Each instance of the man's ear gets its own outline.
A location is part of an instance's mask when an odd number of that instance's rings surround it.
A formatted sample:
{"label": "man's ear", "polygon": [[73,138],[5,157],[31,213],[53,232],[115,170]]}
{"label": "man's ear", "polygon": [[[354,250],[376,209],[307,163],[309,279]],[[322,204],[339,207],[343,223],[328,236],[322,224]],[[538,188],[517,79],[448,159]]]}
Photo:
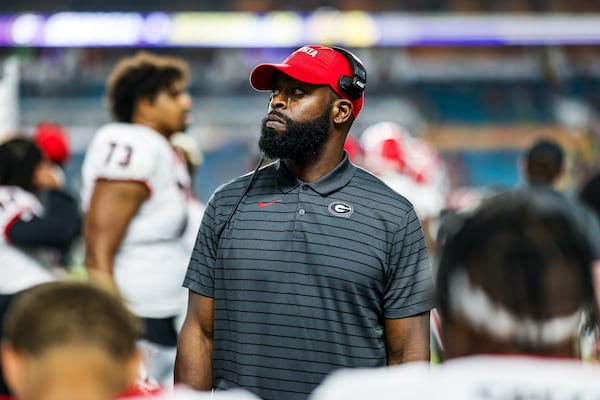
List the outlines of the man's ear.
{"label": "man's ear", "polygon": [[145,121],[151,118],[153,107],[153,100],[147,97],[142,98],[138,99],[135,105],[134,114],[134,120],[138,120]]}
{"label": "man's ear", "polygon": [[353,108],[352,102],[346,99],[336,99],[333,104],[332,113],[333,122],[336,124],[342,124],[346,122],[351,117]]}
{"label": "man's ear", "polygon": [[1,355],[2,371],[6,382],[13,395],[16,397],[21,397],[27,383],[25,378],[26,357],[15,350],[9,342],[3,339],[0,348]]}

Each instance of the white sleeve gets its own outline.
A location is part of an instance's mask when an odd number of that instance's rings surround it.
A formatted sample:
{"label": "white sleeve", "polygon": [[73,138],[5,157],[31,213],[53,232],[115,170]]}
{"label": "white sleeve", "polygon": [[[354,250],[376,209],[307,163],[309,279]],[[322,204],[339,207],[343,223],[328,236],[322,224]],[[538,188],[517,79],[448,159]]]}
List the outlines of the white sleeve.
{"label": "white sleeve", "polygon": [[21,218],[25,219],[41,213],[41,205],[35,196],[21,189],[13,187],[0,187],[0,228],[4,237],[6,237],[12,225],[16,220]]}
{"label": "white sleeve", "polygon": [[148,141],[143,138],[136,135],[122,135],[109,134],[100,136],[96,142],[89,150],[95,160],[94,164],[95,168],[95,177],[113,180],[121,180],[142,181],[148,183],[150,177],[153,173],[154,169],[157,164],[156,159],[159,155],[152,141]]}

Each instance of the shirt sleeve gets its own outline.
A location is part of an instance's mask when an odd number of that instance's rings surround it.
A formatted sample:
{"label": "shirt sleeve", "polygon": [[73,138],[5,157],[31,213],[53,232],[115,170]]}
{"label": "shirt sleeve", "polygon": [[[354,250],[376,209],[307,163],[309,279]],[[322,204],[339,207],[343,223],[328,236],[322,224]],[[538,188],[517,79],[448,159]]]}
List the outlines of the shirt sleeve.
{"label": "shirt sleeve", "polygon": [[389,319],[394,319],[410,317],[429,310],[434,307],[433,294],[433,278],[422,228],[413,207],[403,219],[400,229],[395,233],[390,256],[390,267],[387,274],[383,301],[384,307],[384,318]]}
{"label": "shirt sleeve", "polygon": [[45,212],[39,216],[29,211],[25,211],[20,214],[7,229],[6,233],[9,240],[16,245],[25,246],[53,247],[62,250],[68,249],[74,240],[81,232],[81,219],[77,202],[71,195],[64,191],[58,190],[52,190],[47,192],[47,204]]}
{"label": "shirt sleeve", "polygon": [[111,180],[124,180],[148,182],[157,164],[156,159],[159,155],[151,141],[145,141],[132,135],[120,137],[116,135],[105,135],[96,142],[93,149],[95,161],[96,177]]}

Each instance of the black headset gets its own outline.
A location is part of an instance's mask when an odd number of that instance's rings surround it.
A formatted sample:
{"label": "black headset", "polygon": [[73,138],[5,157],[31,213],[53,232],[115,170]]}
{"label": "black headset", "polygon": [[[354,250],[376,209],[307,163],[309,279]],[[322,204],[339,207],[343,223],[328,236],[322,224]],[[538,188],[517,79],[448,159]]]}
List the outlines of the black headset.
{"label": "black headset", "polygon": [[351,68],[352,76],[344,75],[340,76],[338,83],[340,89],[352,99],[355,100],[359,99],[365,89],[367,80],[367,74],[366,69],[360,59],[352,53],[344,48],[332,46],[330,48],[345,56],[345,58],[349,61]]}

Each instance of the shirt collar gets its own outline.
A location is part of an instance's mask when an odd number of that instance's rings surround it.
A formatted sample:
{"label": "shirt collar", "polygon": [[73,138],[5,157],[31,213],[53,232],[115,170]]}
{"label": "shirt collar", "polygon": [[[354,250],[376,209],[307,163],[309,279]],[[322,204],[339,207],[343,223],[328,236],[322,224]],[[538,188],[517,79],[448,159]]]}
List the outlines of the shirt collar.
{"label": "shirt collar", "polygon": [[349,183],[356,171],[356,166],[351,163],[346,152],[344,152],[344,156],[342,160],[336,167],[320,178],[315,181],[307,183],[303,182],[295,177],[290,173],[282,162],[278,160],[275,165],[277,182],[283,193],[288,193],[301,184],[305,184],[318,193],[322,195],[328,195],[340,189]]}

